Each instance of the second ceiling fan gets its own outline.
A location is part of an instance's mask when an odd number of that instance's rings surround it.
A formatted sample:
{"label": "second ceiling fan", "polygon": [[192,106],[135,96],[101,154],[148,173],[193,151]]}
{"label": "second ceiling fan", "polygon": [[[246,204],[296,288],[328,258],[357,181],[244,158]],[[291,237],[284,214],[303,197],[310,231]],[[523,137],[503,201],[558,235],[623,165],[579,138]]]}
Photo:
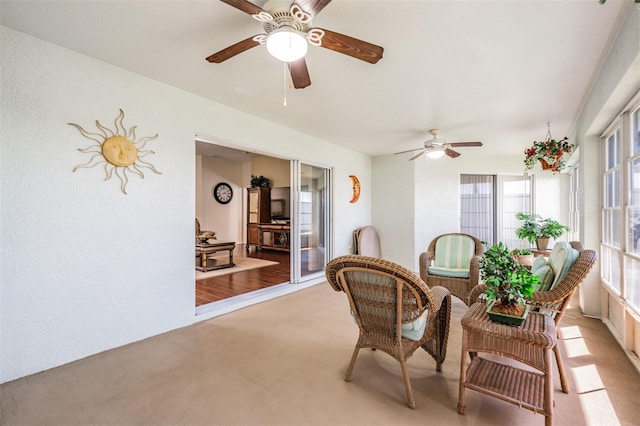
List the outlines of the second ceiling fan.
{"label": "second ceiling fan", "polygon": [[444,139],[438,137],[439,131],[438,129],[432,129],[428,132],[434,137],[424,142],[424,147],[395,153],[393,154],[401,154],[411,152],[419,151],[418,153],[409,159],[409,161],[414,160],[424,154],[425,154],[430,158],[439,158],[445,155],[454,158],[460,156],[460,153],[451,149],[453,147],[481,147],[483,142],[453,142],[449,143]]}
{"label": "second ceiling fan", "polygon": [[276,58],[287,63],[293,84],[296,89],[305,88],[311,84],[309,73],[304,56],[307,50],[307,43],[312,45],[322,47],[340,53],[374,64],[382,58],[383,48],[379,46],[342,34],[328,30],[311,26],[311,20],[332,0],[295,0],[294,2],[278,0],[267,2],[262,8],[246,0],[220,0],[250,15],[255,19],[262,22],[265,33],[253,36],[232,45],[213,54],[206,58],[210,63],[220,63],[236,55],[261,44],[266,44],[269,51]]}

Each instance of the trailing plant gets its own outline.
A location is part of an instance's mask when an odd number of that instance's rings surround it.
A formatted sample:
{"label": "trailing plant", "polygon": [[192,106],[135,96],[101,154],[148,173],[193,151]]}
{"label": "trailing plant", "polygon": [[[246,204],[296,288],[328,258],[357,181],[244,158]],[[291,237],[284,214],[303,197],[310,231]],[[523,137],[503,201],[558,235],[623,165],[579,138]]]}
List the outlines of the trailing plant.
{"label": "trailing plant", "polygon": [[558,238],[563,235],[563,233],[570,230],[570,228],[561,224],[555,220],[550,218],[543,219],[539,214],[527,214],[522,212],[516,213],[516,218],[523,221],[522,225],[515,231],[517,237],[528,241],[533,244],[539,238]]}
{"label": "trailing plant", "polygon": [[267,178],[261,175],[259,176],[251,175],[251,179],[250,184],[252,188],[261,187],[271,188],[271,181]]}
{"label": "trailing plant", "polygon": [[488,249],[479,263],[480,274],[483,282],[487,287],[485,293],[489,302],[495,301],[499,300],[501,305],[505,307],[513,307],[516,305],[524,305],[527,298],[531,297],[534,291],[535,286],[539,284],[539,277],[534,275],[525,267],[518,262],[513,254],[504,243],[500,242]]}
{"label": "trailing plant", "polygon": [[513,250],[513,254],[518,255],[524,256],[527,255],[531,255],[534,253],[530,250],[528,249],[524,249],[518,248]]}

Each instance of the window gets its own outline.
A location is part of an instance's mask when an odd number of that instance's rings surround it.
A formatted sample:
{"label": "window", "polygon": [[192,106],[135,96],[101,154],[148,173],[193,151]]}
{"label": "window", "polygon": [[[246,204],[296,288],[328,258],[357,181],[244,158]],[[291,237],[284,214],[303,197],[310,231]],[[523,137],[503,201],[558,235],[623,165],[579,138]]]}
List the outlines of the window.
{"label": "window", "polygon": [[461,232],[472,235],[481,240],[491,244],[501,241],[511,248],[527,247],[528,243],[515,237],[515,230],[520,224],[515,215],[519,212],[530,212],[532,208],[532,176],[463,175],[462,175],[460,180]]}
{"label": "window", "polygon": [[574,167],[570,173],[569,219],[569,224],[570,230],[568,234],[569,236],[569,241],[581,241],[580,234],[580,213],[579,209],[580,203],[579,204],[580,182],[579,175],[577,167]]}
{"label": "window", "polygon": [[631,114],[631,134],[629,138],[630,146],[630,155],[627,161],[627,168],[629,171],[628,190],[628,206],[626,218],[626,240],[627,254],[625,257],[625,298],[630,301],[634,307],[640,310],[640,107]]}
{"label": "window", "polygon": [[640,313],[640,106],[622,114],[622,118],[611,124],[615,127],[603,138],[604,164],[602,175],[602,185],[603,191],[601,224],[602,228],[601,247],[601,271],[602,279],[611,290],[625,299],[634,310]]}
{"label": "window", "polygon": [[620,236],[622,211],[620,202],[622,193],[621,182],[622,167],[621,162],[621,153],[620,128],[616,128],[605,140],[605,169],[603,175],[603,198],[602,221],[602,241],[603,245],[602,252],[603,269],[603,279],[619,293],[620,289],[620,269],[619,265],[621,244]]}

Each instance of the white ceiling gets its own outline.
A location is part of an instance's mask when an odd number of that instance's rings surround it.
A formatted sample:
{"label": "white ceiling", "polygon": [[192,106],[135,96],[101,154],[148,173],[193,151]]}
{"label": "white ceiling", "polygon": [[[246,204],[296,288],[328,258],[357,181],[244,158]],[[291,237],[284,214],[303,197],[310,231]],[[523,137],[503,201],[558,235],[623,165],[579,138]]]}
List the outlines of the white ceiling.
{"label": "white ceiling", "polygon": [[[535,139],[544,139],[549,121],[553,137],[560,137],[568,134],[632,1],[609,0],[602,6],[597,0],[467,1],[382,1],[333,0],[313,19],[313,25],[355,37],[384,47],[384,57],[374,65],[325,49],[311,46],[306,57],[312,84],[304,89],[286,89],[287,106],[282,106],[285,89],[283,64],[269,56],[264,46],[255,47],[220,64],[209,64],[204,57],[262,31],[261,24],[239,10],[218,0],[178,1],[63,1],[1,0],[1,24],[48,41],[313,136],[375,156],[421,147],[431,128],[439,128],[447,141],[483,141],[483,150],[520,152]],[[459,148],[463,154],[479,148]],[[264,6],[264,0],[256,0],[255,5]]]}

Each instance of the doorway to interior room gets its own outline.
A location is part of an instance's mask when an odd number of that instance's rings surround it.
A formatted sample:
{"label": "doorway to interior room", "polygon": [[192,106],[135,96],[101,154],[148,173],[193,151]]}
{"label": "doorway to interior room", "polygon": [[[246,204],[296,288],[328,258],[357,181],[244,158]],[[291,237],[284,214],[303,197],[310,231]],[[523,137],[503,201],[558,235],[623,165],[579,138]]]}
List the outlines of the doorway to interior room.
{"label": "doorway to interior room", "polygon": [[234,251],[234,258],[246,257],[271,261],[278,263],[263,267],[205,278],[196,280],[196,306],[200,306],[269,287],[288,282],[290,277],[290,256],[288,252],[269,250],[255,250],[245,251],[245,244],[238,244]]}
{"label": "doorway to interior room", "polygon": [[[206,276],[196,273],[196,307],[283,284],[307,281],[323,273],[328,253],[329,170],[291,160],[286,160],[197,140],[196,144],[197,164],[196,179],[200,180],[196,185],[196,216],[208,214],[210,227],[202,226],[217,232],[218,240],[235,241],[234,260],[251,259],[268,260],[272,264],[238,272],[224,271]],[[271,190],[274,203],[270,203],[274,216],[261,220],[265,231],[285,222],[290,231],[286,233],[286,248],[279,250],[269,249],[269,243],[259,249],[252,244],[247,251],[248,191],[249,177],[253,174],[278,175],[278,185]],[[219,181],[226,181],[234,187],[234,198],[230,205],[221,206],[211,202],[211,189]],[[262,172],[265,163],[283,170]],[[234,228],[238,222],[235,234],[229,234],[226,227]],[[238,170],[242,170],[242,175],[234,174]],[[271,233],[267,239],[278,236]],[[236,215],[230,219],[224,215]],[[259,164],[257,168],[252,162]]]}

